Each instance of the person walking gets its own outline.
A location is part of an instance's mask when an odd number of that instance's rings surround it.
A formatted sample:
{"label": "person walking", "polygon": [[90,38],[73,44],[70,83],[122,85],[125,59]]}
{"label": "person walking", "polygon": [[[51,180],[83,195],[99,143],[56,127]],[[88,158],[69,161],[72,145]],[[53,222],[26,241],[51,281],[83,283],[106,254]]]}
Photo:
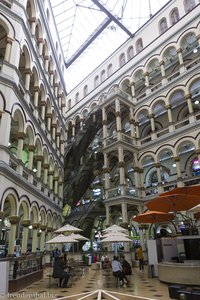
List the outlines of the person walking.
{"label": "person walking", "polygon": [[141,246],[139,246],[136,253],[137,253],[137,257],[139,261],[139,270],[144,271],[144,258],[143,251]]}

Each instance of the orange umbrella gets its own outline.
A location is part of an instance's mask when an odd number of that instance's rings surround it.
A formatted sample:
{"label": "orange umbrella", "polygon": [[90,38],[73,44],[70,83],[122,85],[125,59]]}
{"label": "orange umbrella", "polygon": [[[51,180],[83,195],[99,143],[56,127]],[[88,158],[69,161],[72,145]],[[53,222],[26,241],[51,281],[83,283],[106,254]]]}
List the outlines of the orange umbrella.
{"label": "orange umbrella", "polygon": [[199,204],[200,204],[200,196],[195,196],[187,194],[170,194],[172,195],[160,196],[151,200],[144,204],[150,210],[158,210],[162,212],[168,212],[172,211],[174,212],[181,211],[185,211],[190,209],[194,207]]}
{"label": "orange umbrella", "polygon": [[148,211],[144,213],[137,216],[133,218],[133,222],[134,221],[141,223],[160,223],[172,221],[175,217],[175,216],[176,215],[163,212],[157,211]]}
{"label": "orange umbrella", "polygon": [[160,196],[162,196],[174,194],[185,194],[200,196],[200,186],[198,185],[194,185],[196,186],[190,186],[178,187],[164,193],[160,194]]}

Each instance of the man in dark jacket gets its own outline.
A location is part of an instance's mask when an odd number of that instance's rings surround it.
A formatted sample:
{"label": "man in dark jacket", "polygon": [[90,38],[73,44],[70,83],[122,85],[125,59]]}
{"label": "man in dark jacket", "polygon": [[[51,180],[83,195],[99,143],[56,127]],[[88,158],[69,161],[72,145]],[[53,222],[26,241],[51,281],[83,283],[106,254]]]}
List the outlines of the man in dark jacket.
{"label": "man in dark jacket", "polygon": [[68,272],[65,271],[65,267],[66,267],[64,262],[64,258],[65,257],[61,256],[57,258],[56,257],[53,269],[53,273],[52,277],[55,278],[60,278],[59,286],[62,287],[66,287],[70,276]]}
{"label": "man in dark jacket", "polygon": [[129,283],[130,279],[129,281],[129,276],[126,275],[132,275],[132,269],[130,263],[126,260],[124,256],[122,256],[122,263],[121,261],[122,267],[122,272],[123,272],[128,283]]}

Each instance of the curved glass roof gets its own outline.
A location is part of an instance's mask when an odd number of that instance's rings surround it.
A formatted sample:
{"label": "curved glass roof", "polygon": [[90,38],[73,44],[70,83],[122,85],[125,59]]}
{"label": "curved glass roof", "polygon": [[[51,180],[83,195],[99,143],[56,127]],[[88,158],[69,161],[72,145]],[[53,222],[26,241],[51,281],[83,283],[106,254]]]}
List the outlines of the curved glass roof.
{"label": "curved glass roof", "polygon": [[52,7],[66,63],[67,71],[66,85],[68,91],[72,89],[83,79],[107,58],[117,48],[130,37],[154,14],[170,0],[50,0]]}

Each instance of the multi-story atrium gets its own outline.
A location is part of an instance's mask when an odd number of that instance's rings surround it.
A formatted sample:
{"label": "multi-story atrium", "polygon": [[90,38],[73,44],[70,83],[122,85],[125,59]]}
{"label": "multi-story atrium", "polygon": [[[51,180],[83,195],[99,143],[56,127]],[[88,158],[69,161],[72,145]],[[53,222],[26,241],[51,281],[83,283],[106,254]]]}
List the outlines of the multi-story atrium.
{"label": "multi-story atrium", "polygon": [[[97,246],[97,236],[107,225],[116,224],[128,229],[130,237],[139,236],[143,243],[145,238],[153,238],[156,229],[151,225],[145,225],[145,235],[139,223],[133,221],[133,217],[147,210],[144,203],[160,194],[175,188],[199,184],[200,164],[200,141],[199,137],[200,107],[200,47],[199,0],[170,0],[147,20],[134,32],[130,31],[105,4],[95,0],[89,2],[94,6],[88,6],[87,10],[98,10],[106,15],[106,20],[99,19],[98,27],[68,59],[65,55],[64,41],[61,35],[63,28],[59,28],[52,1],[18,0],[3,0],[0,4],[0,181],[0,236],[2,256],[13,256],[19,248],[21,256],[29,252],[36,254],[38,249],[47,256],[46,263],[51,246],[44,243],[55,235],[54,231],[65,223],[69,223],[82,229],[85,236],[90,239],[89,247],[96,252]],[[67,84],[66,80],[69,69],[75,63],[77,78],[82,71],[79,67],[79,59],[106,28],[113,24],[126,34],[126,40],[97,66],[71,90],[66,89]],[[176,235],[178,229],[173,223],[156,226],[157,234],[163,228]],[[193,218],[194,210],[188,215]],[[196,226],[199,231],[198,220]]]}

